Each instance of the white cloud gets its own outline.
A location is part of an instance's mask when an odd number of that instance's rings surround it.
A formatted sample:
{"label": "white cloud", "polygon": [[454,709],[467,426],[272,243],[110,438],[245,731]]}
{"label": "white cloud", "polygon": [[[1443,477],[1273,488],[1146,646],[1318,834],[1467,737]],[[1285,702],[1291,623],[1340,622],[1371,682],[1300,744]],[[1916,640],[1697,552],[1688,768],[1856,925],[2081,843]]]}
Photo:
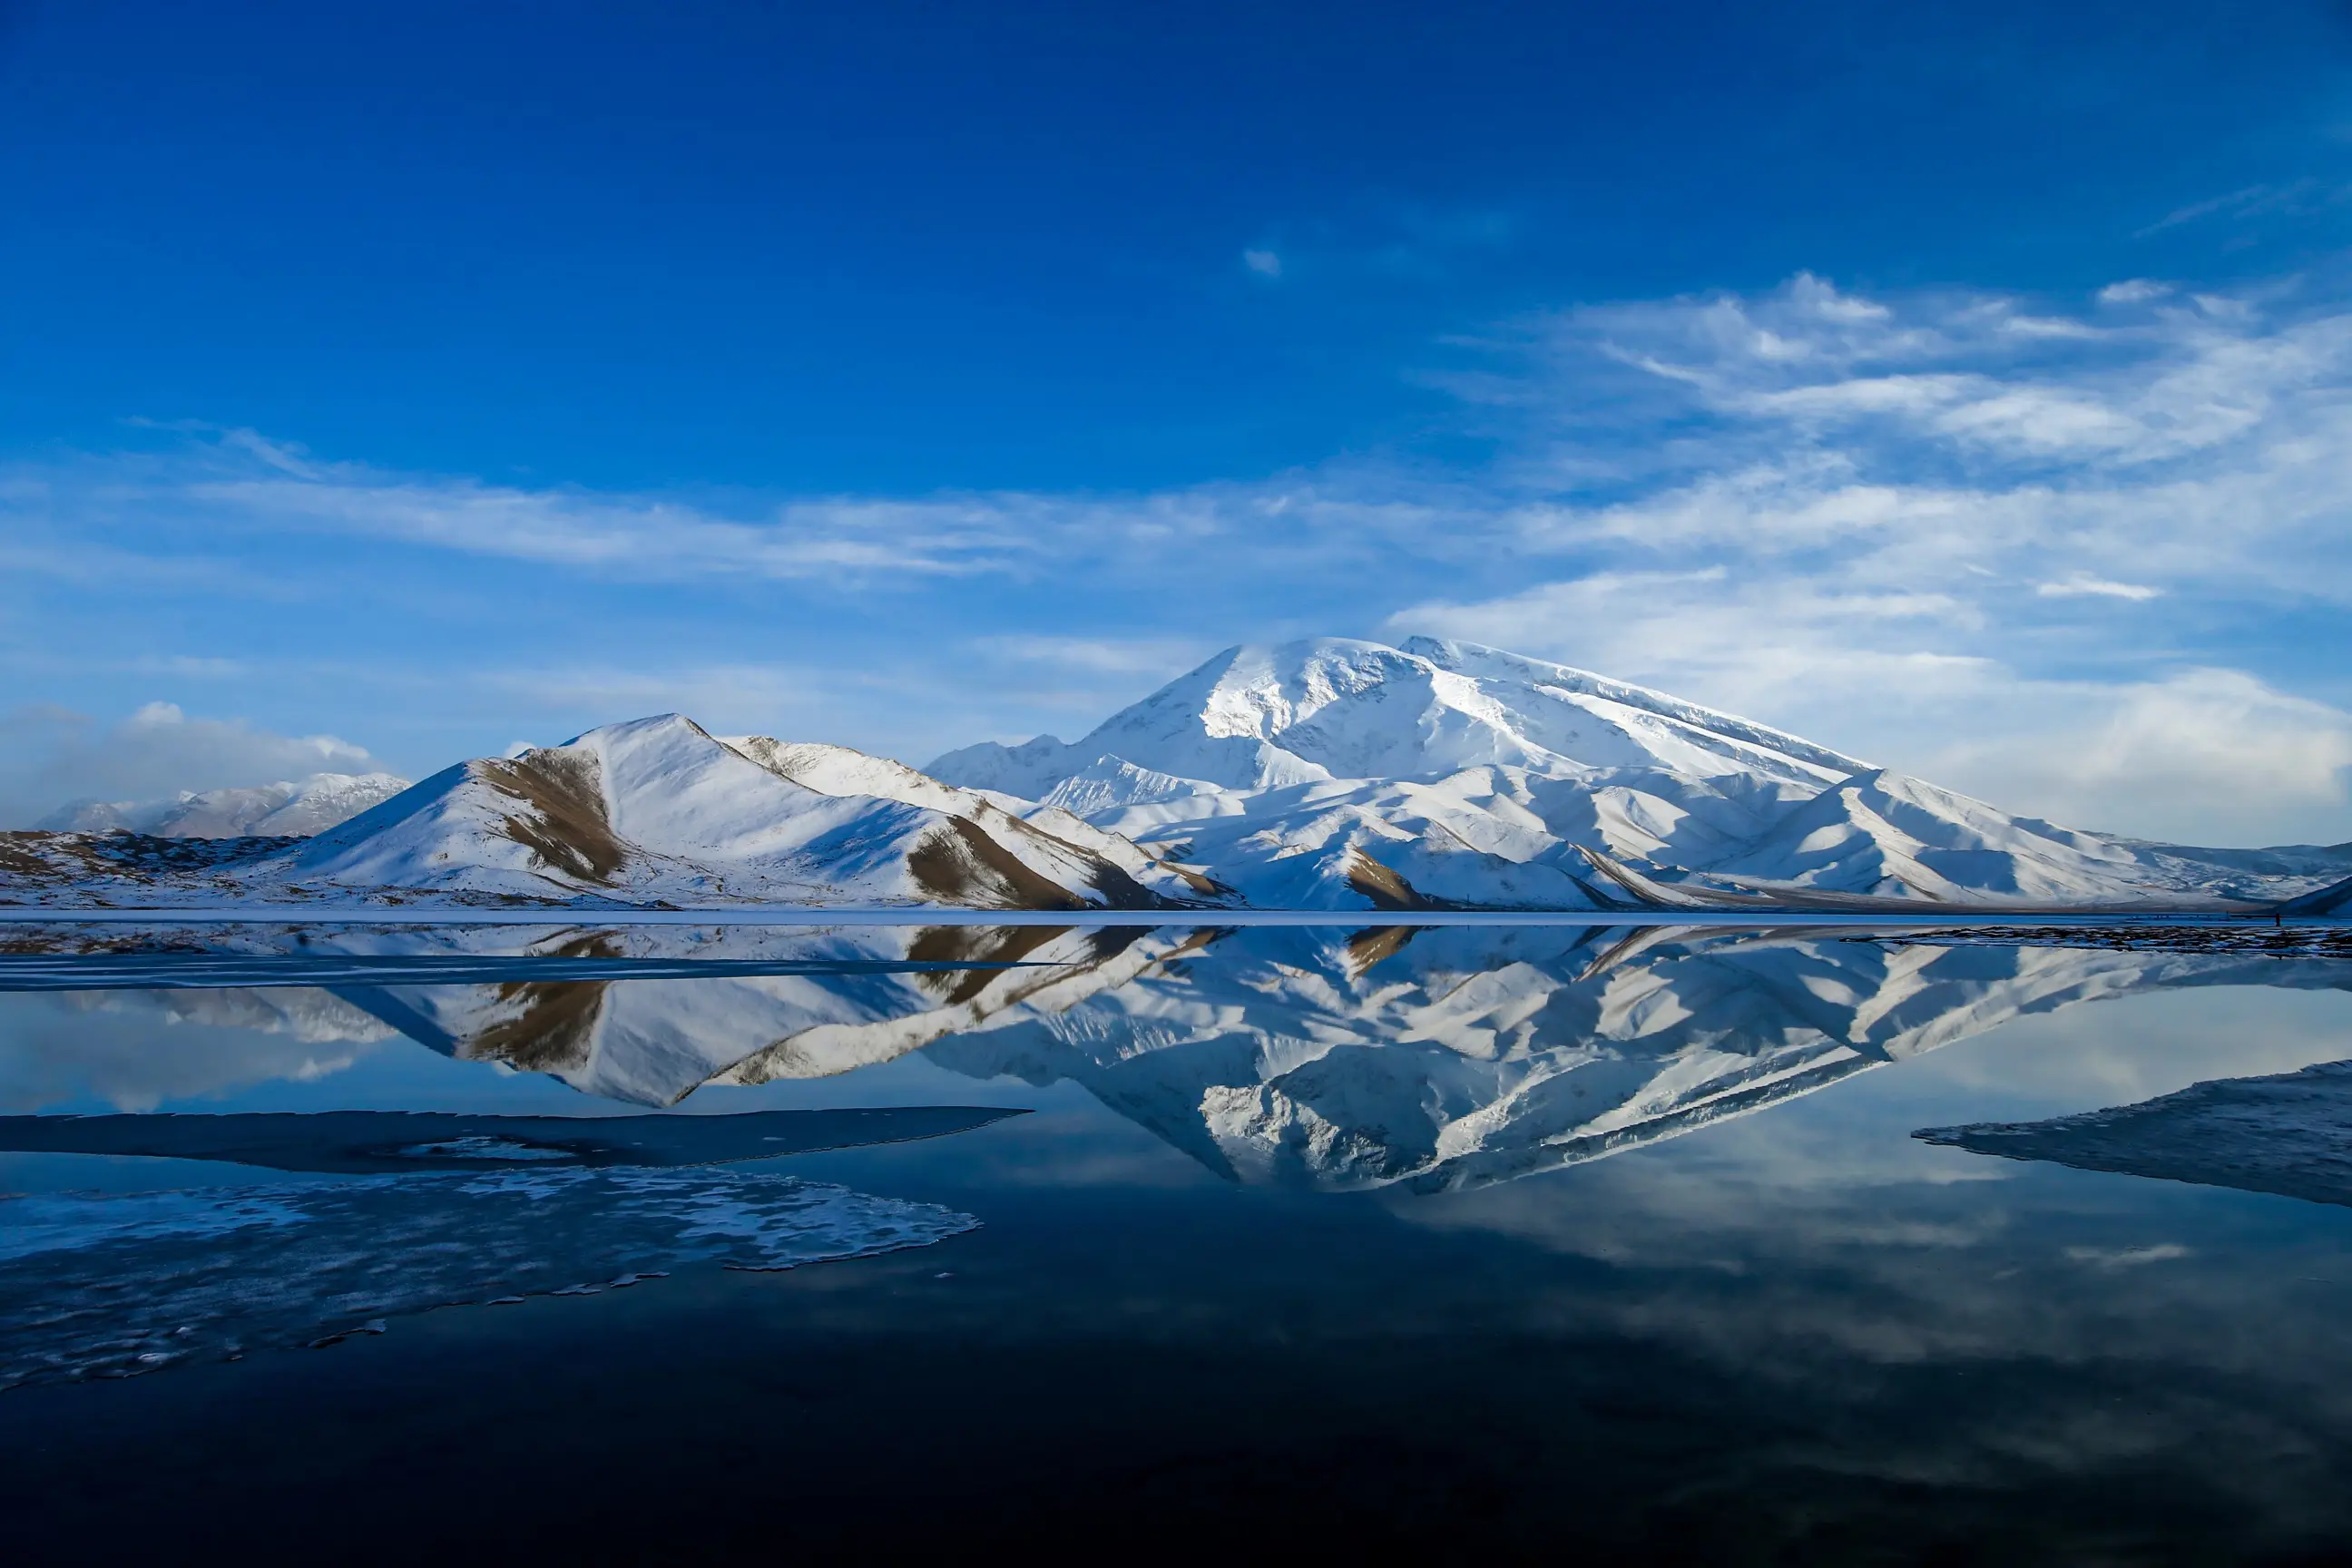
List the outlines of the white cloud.
{"label": "white cloud", "polygon": [[409,475],[304,458],[298,472],[247,450],[273,444],[234,432],[162,453],[100,455],[0,470],[0,563],[95,590],[140,581],[281,598],[295,596],[296,574],[184,559],[183,542],[202,537],[220,554],[292,563],[329,539],[515,563],[644,589],[716,583],[952,591],[958,579],[1071,577],[1082,574],[1165,581],[1171,570],[1201,572],[1211,546],[1246,552],[1265,571],[1328,570],[1337,557],[1365,559],[1433,538],[1426,481],[1396,482],[1338,469],[1138,494],[970,492],[898,499],[859,497],[709,500],[493,485],[460,476]]}
{"label": "white cloud", "polygon": [[1253,273],[1270,279],[1280,278],[1283,270],[1282,258],[1272,249],[1253,247],[1243,250],[1242,257],[1244,267]]}
{"label": "white cloud", "polygon": [[[2032,309],[2006,295],[1949,294],[1907,300],[1899,310],[1849,295],[1802,274],[1780,290],[1754,300],[1729,296],[1580,309],[1541,320],[1533,333],[1558,390],[1603,362],[1638,372],[1635,384],[1790,438],[1860,440],[1924,457],[1923,447],[1973,447],[1988,457],[2039,461],[2060,458],[2098,466],[2155,463],[2229,444],[2265,423],[2284,401],[2342,381],[2352,362],[2352,321],[2333,312],[2273,321],[2253,299],[2218,296],[2155,311],[2145,321],[2108,325]],[[2110,299],[2149,300],[2148,285],[2130,284]]]}
{"label": "white cloud", "polygon": [[2025,704],[2002,732],[1953,742],[1926,758],[1923,770],[2017,808],[2031,808],[2060,819],[2175,841],[2235,843],[2286,839],[2339,841],[2352,824],[2352,712],[2284,693],[2239,670],[2189,668],[2159,680],[2100,689],[2052,683],[2043,701]]}
{"label": "white cloud", "polygon": [[2172,291],[2170,286],[2152,279],[2134,279],[2123,280],[2108,285],[2097,291],[2095,298],[2102,304],[2121,306],[2146,303],[2169,295]]}
{"label": "white cloud", "polygon": [[22,827],[73,799],[144,800],[168,797],[180,791],[266,784],[321,772],[367,773],[382,766],[365,749],[331,735],[290,737],[255,728],[240,721],[187,717],[175,704],[154,700],[104,731],[87,716],[58,708],[21,709],[0,717],[0,821]]}
{"label": "white cloud", "polygon": [[[313,1082],[348,1068],[396,1032],[378,1019],[323,990],[289,987],[248,990],[172,990],[18,994],[0,997],[0,1113],[23,1114],[96,1100],[125,1112],[151,1112],[165,1102],[217,1099],[240,1087],[271,1081]],[[158,1035],[167,1029],[169,1048],[158,1048]]]}

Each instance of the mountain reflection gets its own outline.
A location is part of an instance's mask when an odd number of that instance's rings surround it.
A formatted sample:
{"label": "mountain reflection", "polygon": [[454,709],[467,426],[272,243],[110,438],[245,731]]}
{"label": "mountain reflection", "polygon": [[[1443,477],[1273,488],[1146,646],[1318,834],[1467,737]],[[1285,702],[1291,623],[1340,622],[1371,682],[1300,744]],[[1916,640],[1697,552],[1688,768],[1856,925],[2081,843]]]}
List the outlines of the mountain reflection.
{"label": "mountain reflection", "polygon": [[[701,1086],[832,1077],[922,1050],[933,1063],[975,1078],[1072,1083],[1213,1170],[1240,1180],[1340,1188],[1403,1184],[1421,1191],[1481,1186],[1651,1143],[1991,1029],[2014,1017],[2155,989],[2236,984],[2352,989],[2352,964],[2316,955],[2252,952],[2050,947],[1829,932],[1605,928],[1188,930],[953,927],[786,931],[654,929],[350,933],[320,963],[417,952],[511,957],[506,977],[467,984],[348,984],[300,988],[281,966],[265,988],[113,993],[105,1004],[299,1031],[306,1041],[381,1038],[393,1030],[451,1056],[551,1075],[586,1093],[648,1107],[674,1104]],[[534,962],[593,956],[625,977],[635,963],[660,967],[654,978],[536,978]],[[681,978],[685,958],[719,962],[724,973]]]}

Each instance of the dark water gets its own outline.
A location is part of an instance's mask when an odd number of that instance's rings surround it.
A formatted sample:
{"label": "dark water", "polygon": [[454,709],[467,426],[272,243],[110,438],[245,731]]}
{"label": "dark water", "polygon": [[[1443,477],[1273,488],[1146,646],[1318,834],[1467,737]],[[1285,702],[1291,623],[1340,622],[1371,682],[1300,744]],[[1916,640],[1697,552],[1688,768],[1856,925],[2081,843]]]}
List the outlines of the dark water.
{"label": "dark water", "polygon": [[[2225,1086],[2352,1058],[2352,965],[2308,943],[2221,952],[2209,937],[2079,949],[1830,935],[1591,931],[498,931],[86,935],[60,927],[0,961],[0,984],[54,987],[94,945],[110,989],[0,994],[0,1114],[45,1119],[0,1128],[1,1155],[0,1487],[13,1560],[511,1560],[963,1553],[1009,1546],[1059,1556],[1764,1562],[2296,1562],[2352,1552],[2352,1199],[2338,1073],[2247,1094]],[[2145,1113],[2094,1139],[2037,1131],[2032,1159],[2001,1159],[1912,1134],[2132,1106],[2205,1083],[2196,1105],[2261,1103],[2260,1126]]]}

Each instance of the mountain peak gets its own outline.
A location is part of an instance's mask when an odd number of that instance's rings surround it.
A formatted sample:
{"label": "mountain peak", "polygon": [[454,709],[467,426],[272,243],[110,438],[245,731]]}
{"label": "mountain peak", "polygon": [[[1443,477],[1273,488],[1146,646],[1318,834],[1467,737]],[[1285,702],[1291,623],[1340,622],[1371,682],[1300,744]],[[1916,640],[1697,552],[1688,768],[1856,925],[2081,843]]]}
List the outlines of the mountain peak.
{"label": "mountain peak", "polygon": [[1439,779],[1468,768],[1502,764],[1549,777],[1587,777],[1598,771],[1664,769],[1701,777],[1740,773],[1816,788],[1868,764],[1771,728],[1591,673],[1476,645],[1414,637],[1403,648],[1360,639],[1319,637],[1276,645],[1242,645],[1223,651],[1066,746],[1042,736],[1017,748],[979,745],[937,759],[928,771],[947,781],[1037,797],[1106,758],[1227,789],[1277,788],[1341,779]]}

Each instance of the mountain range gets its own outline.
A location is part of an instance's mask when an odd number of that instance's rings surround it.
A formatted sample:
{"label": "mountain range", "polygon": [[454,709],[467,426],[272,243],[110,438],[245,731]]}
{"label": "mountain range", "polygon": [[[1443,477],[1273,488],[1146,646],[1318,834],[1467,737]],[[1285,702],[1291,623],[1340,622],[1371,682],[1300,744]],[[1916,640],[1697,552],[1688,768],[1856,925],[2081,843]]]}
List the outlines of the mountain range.
{"label": "mountain range", "polygon": [[409,788],[412,781],[381,772],[365,774],[322,773],[262,785],[180,793],[171,798],[142,802],[72,801],[35,825],[43,831],[95,834],[121,831],[168,838],[217,838],[256,837],[308,837],[328,829]]}
{"label": "mountain range", "polygon": [[[1225,651],[1067,744],[1052,736],[962,748],[917,769],[832,745],[715,735],[677,714],[608,725],[556,746],[459,763],[296,841],[157,846],[164,817],[137,832],[56,831],[0,837],[0,900],[49,903],[366,901],[1021,909],[1394,910],[1470,908],[1584,911],[1650,907],[1912,909],[1937,905],[2334,910],[2352,900],[2352,844],[2235,850],[2161,845],[2026,818],[1761,724],[1567,667],[1467,643],[1412,637],[1401,646],[1328,638]],[[293,831],[295,796],[259,815],[181,813],[169,825],[217,820],[244,834]]]}

